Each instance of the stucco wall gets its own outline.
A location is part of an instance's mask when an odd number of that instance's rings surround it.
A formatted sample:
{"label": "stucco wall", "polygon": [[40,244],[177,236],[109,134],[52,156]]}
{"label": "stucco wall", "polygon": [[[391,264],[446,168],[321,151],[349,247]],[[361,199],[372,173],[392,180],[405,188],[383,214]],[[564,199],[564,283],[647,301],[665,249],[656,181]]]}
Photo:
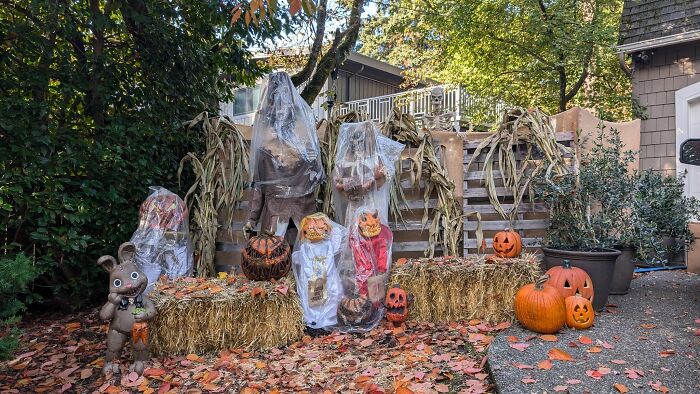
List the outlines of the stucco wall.
{"label": "stucco wall", "polygon": [[636,66],[632,77],[634,94],[639,98],[640,104],[646,108],[647,119],[642,120],[640,142],[640,168],[660,170],[670,173],[675,172],[676,165],[675,150],[675,91],[700,81],[700,41],[655,49],[649,64]]}

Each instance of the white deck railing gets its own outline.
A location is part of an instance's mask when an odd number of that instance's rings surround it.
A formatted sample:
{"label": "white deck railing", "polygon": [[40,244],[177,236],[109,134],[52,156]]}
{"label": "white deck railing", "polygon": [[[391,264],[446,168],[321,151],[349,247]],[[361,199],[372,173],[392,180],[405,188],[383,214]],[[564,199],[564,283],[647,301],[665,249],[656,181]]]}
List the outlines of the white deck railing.
{"label": "white deck railing", "polygon": [[[389,95],[373,97],[365,99],[351,101],[339,104],[337,110],[340,115],[353,111],[361,112],[367,114],[368,119],[379,122],[383,121],[390,115],[393,108],[397,105],[405,113],[413,115],[418,120],[430,112],[430,92],[433,87],[429,87]],[[445,90],[444,106],[446,111],[455,112],[455,129],[459,130],[461,122],[476,119],[482,124],[494,122],[505,109],[505,104],[500,101],[492,99],[479,98],[471,95],[459,86],[443,86]],[[255,112],[233,115],[231,105],[222,104],[221,115],[228,115],[236,124],[253,125]],[[318,119],[326,118],[326,113],[322,107],[314,105],[319,108],[314,111]]]}
{"label": "white deck railing", "polygon": [[[430,91],[435,87],[430,87],[393,94],[352,101],[340,104],[338,108],[339,114],[345,114],[352,111],[364,112],[370,120],[381,122],[388,117],[395,106],[401,108],[404,113],[412,114],[418,121],[425,115],[430,113],[431,108],[430,99]],[[455,113],[455,128],[459,129],[460,121],[466,121],[476,117],[483,122],[489,123],[495,120],[505,109],[505,104],[498,100],[479,98],[471,95],[459,86],[448,86],[443,86],[445,92],[444,109]]]}

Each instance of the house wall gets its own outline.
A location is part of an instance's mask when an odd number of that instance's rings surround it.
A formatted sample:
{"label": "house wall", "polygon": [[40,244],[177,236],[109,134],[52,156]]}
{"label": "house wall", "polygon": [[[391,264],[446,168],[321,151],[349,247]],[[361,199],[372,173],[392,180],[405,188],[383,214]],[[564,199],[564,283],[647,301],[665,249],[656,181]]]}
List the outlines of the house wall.
{"label": "house wall", "polygon": [[342,70],[338,73],[338,78],[336,82],[337,99],[340,103],[374,97],[398,93],[404,90],[397,85],[381,81]]}
{"label": "house wall", "polygon": [[647,119],[642,120],[640,140],[640,168],[659,170],[669,173],[674,173],[676,169],[675,120],[675,91],[700,81],[700,42],[692,42],[654,49],[654,53],[648,65],[636,65],[632,78],[634,95],[639,99],[640,104],[646,108]]}

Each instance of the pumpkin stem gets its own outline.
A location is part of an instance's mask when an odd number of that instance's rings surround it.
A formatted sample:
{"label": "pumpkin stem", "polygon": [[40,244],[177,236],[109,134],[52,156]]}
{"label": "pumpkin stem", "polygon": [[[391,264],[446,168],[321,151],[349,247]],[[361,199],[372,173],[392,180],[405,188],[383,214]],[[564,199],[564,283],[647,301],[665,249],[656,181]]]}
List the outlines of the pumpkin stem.
{"label": "pumpkin stem", "polygon": [[537,290],[541,290],[545,287],[542,286],[549,280],[549,275],[547,275],[545,274],[537,279],[535,283],[535,287]]}
{"label": "pumpkin stem", "polygon": [[570,260],[566,259],[564,259],[563,262],[563,267],[566,269],[571,269],[571,264]]}

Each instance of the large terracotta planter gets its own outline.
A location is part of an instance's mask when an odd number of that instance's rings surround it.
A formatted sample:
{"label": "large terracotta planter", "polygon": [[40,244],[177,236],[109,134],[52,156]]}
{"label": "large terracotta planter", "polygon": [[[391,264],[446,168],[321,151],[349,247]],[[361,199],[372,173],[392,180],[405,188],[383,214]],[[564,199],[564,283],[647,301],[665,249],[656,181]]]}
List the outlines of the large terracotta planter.
{"label": "large terracotta planter", "polygon": [[570,260],[572,266],[578,267],[587,272],[593,282],[594,292],[593,306],[596,311],[603,310],[606,305],[615,268],[615,263],[621,252],[614,249],[601,249],[600,251],[590,252],[564,250],[547,248],[543,248],[544,260],[547,269],[557,266],[563,265],[563,260],[567,259]]}
{"label": "large terracotta planter", "polygon": [[632,247],[623,247],[619,249],[621,253],[617,259],[610,288],[609,294],[618,295],[627,294],[629,290],[630,284],[634,274],[635,264],[633,261],[635,256],[636,250]]}

